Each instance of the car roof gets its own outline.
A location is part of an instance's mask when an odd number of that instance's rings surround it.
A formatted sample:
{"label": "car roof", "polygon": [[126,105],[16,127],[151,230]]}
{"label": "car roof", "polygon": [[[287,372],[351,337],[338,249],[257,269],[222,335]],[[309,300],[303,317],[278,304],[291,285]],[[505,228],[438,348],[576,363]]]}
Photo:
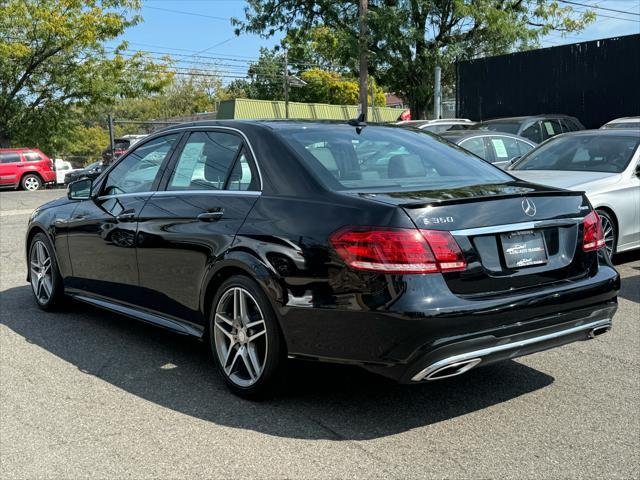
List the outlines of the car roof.
{"label": "car roof", "polygon": [[542,119],[547,118],[551,119],[564,118],[575,118],[571,116],[563,114],[538,114],[540,115],[522,116],[507,117],[501,118],[497,118],[485,120],[479,123],[492,123],[515,122],[522,122],[537,119]]}
{"label": "car roof", "polygon": [[606,123],[605,125],[617,123],[634,123],[640,121],[640,116],[631,116],[629,117],[623,117],[614,119]]}
{"label": "car roof", "polygon": [[496,136],[507,137],[523,141],[531,144],[535,144],[535,142],[521,136],[509,133],[486,130],[454,130],[440,133],[438,135],[446,139],[455,143],[464,139],[472,137],[479,137]]}

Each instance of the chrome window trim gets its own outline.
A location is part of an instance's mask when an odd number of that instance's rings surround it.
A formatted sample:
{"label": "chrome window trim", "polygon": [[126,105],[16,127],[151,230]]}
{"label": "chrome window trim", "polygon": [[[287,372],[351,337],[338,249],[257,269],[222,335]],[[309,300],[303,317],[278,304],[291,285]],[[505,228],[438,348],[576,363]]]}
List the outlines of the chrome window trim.
{"label": "chrome window trim", "polygon": [[132,197],[137,196],[144,197],[153,195],[153,194],[157,192],[151,191],[145,191],[141,192],[132,192],[115,194],[99,196],[96,198],[99,200],[105,200],[113,198],[128,197]]}
{"label": "chrome window trim", "polygon": [[160,191],[152,192],[154,195],[161,196],[171,196],[194,195],[200,195],[204,194],[215,195],[230,195],[253,196],[258,196],[262,195],[262,191],[246,190],[217,190],[213,189],[197,190],[192,190],[186,189],[184,190],[164,190]]}
{"label": "chrome window trim", "polygon": [[499,225],[471,228],[451,231],[451,234],[455,236],[473,236],[489,234],[511,232],[557,226],[566,226],[577,225],[583,221],[583,217],[573,217],[571,218],[545,220]]}
{"label": "chrome window trim", "polygon": [[245,133],[238,129],[233,127],[209,125],[205,126],[195,126],[191,126],[172,128],[158,133],[158,136],[181,131],[183,132],[188,131],[201,131],[222,130],[231,131],[239,134],[248,147],[250,151],[256,167],[260,184],[260,191],[262,191],[264,187],[263,178],[259,162],[252,145]]}

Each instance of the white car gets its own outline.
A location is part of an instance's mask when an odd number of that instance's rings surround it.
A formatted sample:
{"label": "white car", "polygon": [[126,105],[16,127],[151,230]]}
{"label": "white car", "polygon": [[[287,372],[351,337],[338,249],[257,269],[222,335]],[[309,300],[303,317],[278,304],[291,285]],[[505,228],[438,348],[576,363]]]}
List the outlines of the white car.
{"label": "white car", "polygon": [[612,120],[600,127],[602,129],[640,129],[640,117],[624,117]]}
{"label": "white car", "polygon": [[71,163],[60,158],[56,158],[55,160],[56,184],[60,185],[64,184],[65,175],[71,172],[78,170],[73,168]]}
{"label": "white car", "polygon": [[530,182],[573,190],[585,191],[591,203],[601,217],[607,251],[610,255],[640,247],[640,130],[624,129],[602,129],[580,131],[556,136],[543,143],[509,167],[510,173],[517,177]]}
{"label": "white car", "polygon": [[396,124],[400,126],[411,127],[418,128],[418,129],[434,133],[441,133],[454,130],[466,130],[477,123],[467,119],[459,119],[452,118],[448,119],[418,120],[410,120],[397,122]]}

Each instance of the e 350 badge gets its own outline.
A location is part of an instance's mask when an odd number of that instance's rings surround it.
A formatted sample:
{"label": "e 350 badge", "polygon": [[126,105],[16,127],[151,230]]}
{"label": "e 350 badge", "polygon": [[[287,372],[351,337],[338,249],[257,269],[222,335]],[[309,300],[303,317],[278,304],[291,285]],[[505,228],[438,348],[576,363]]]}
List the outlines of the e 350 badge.
{"label": "e 350 badge", "polygon": [[432,217],[424,218],[422,222],[426,225],[437,225],[441,224],[452,223],[455,221],[453,217],[449,216],[445,216],[447,217]]}

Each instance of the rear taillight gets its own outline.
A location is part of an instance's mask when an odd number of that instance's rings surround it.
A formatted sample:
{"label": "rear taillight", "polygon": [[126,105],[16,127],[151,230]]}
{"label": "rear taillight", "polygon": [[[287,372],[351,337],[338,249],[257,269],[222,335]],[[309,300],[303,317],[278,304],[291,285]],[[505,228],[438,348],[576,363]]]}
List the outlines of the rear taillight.
{"label": "rear taillight", "polygon": [[391,273],[432,273],[466,269],[466,262],[460,248],[451,234],[445,231],[365,227],[348,227],[340,230],[331,235],[330,240],[337,252],[349,266],[355,269]]}
{"label": "rear taillight", "polygon": [[583,218],[583,242],[582,247],[583,251],[587,252],[596,250],[605,246],[604,236],[600,216],[594,211],[593,211]]}

